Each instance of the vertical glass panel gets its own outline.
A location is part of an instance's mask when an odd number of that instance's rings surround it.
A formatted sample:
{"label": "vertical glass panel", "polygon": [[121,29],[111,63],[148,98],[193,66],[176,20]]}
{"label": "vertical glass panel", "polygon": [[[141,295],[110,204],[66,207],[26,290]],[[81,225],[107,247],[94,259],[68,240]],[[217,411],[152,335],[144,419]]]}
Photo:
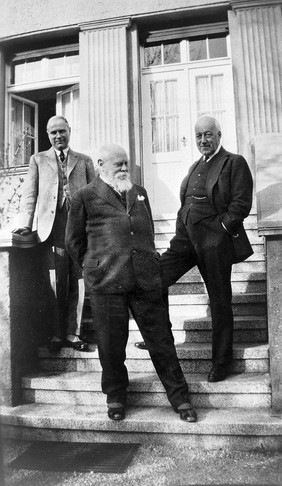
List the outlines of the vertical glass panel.
{"label": "vertical glass panel", "polygon": [[162,63],[161,52],[161,45],[157,46],[155,46],[145,47],[144,52],[145,57],[144,61],[145,63],[145,67],[149,67],[155,65],[159,65]]}
{"label": "vertical glass panel", "polygon": [[21,100],[12,97],[11,104],[11,126],[10,149],[11,165],[13,166],[28,165],[30,157],[35,152],[35,108]]}
{"label": "vertical glass panel", "polygon": [[41,70],[41,60],[34,60],[31,62],[26,63],[25,76],[25,80],[24,78],[23,82],[34,82],[42,79]]}
{"label": "vertical glass panel", "polygon": [[10,144],[11,164],[15,166],[22,165],[23,147],[24,136],[23,135],[23,125],[22,121],[23,115],[23,107],[22,102],[12,97],[11,110],[11,140]]}
{"label": "vertical glass panel", "polygon": [[223,74],[218,74],[220,75],[212,75],[211,78],[211,103],[212,113],[214,117],[218,119],[218,120],[222,127],[223,121],[223,116],[225,111],[224,100],[224,91],[223,78]]}
{"label": "vertical glass panel", "polygon": [[150,86],[151,94],[151,112],[152,134],[152,153],[163,152],[171,152],[179,149],[179,121],[177,93],[177,80],[169,80],[165,81],[151,82]]}
{"label": "vertical glass panel", "polygon": [[79,73],[79,55],[77,55],[72,53],[70,54],[66,54],[65,59],[65,76],[78,75]]}
{"label": "vertical glass panel", "polygon": [[169,44],[165,44],[163,47],[164,60],[164,64],[167,64],[180,62],[180,44],[179,42],[177,43]]}
{"label": "vertical glass panel", "polygon": [[209,47],[209,57],[211,58],[215,58],[226,57],[227,55],[227,49],[226,36],[221,36],[219,37],[211,37],[208,39]]}
{"label": "vertical glass panel", "polygon": [[24,82],[25,76],[25,63],[23,62],[14,65],[12,71],[12,77],[11,82],[12,84],[16,83],[19,84]]}
{"label": "vertical glass panel", "polygon": [[210,109],[210,105],[209,84],[209,77],[207,76],[197,76],[196,79],[196,97],[197,117],[198,117],[203,115],[209,113]]}
{"label": "vertical glass panel", "polygon": [[206,38],[201,38],[203,39],[190,39],[189,42],[189,47],[190,61],[195,61],[205,59],[207,59],[207,53]]}
{"label": "vertical glass panel", "polygon": [[64,56],[50,56],[48,60],[48,78],[55,78],[64,77],[65,73],[64,58]]}
{"label": "vertical glass panel", "polygon": [[28,165],[31,155],[34,153],[35,149],[34,137],[35,133],[35,114],[34,109],[31,105],[24,104],[24,117],[23,121],[24,127],[24,158],[23,163]]}
{"label": "vertical glass panel", "polygon": [[68,121],[71,120],[72,116],[71,105],[71,93],[69,92],[67,92],[62,95],[62,116],[64,116]]}

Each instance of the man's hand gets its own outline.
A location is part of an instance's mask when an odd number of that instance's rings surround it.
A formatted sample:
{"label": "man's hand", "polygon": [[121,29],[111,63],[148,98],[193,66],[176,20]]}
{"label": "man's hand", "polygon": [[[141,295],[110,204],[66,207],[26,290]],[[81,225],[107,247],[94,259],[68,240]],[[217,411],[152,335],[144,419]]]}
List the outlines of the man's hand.
{"label": "man's hand", "polygon": [[31,233],[31,228],[27,227],[22,227],[24,228],[17,228],[11,232],[17,234],[18,234],[22,236],[26,236]]}

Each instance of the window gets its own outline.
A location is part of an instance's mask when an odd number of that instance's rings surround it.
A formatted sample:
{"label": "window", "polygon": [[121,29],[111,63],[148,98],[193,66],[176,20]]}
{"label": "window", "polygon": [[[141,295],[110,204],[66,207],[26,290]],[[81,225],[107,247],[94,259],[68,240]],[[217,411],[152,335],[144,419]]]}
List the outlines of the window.
{"label": "window", "polygon": [[178,42],[176,43],[169,43],[163,44],[163,43],[153,46],[145,47],[145,67],[148,67],[156,65],[169,64],[176,63],[180,62],[180,43]]}
{"label": "window", "polygon": [[177,80],[166,80],[162,81],[153,81],[150,83],[151,99],[151,113],[152,135],[152,153],[163,152],[172,152],[178,150],[179,140],[178,131],[179,133],[179,121],[177,97]]}
{"label": "window", "polygon": [[5,150],[9,157],[4,162],[11,167],[27,166],[31,155],[39,151],[49,150],[50,144],[46,131],[47,120],[56,114],[61,114],[67,118],[71,126],[71,141],[73,148],[79,150],[80,141],[79,136],[80,113],[79,106],[79,55],[78,44],[73,43],[36,50],[15,53],[7,70],[8,87],[7,124],[5,139]]}
{"label": "window", "polygon": [[223,57],[227,57],[227,50],[226,37],[225,35],[217,36],[213,35],[215,36],[198,37],[189,40],[189,55],[190,61],[195,61],[199,60],[219,58]]}
{"label": "window", "polygon": [[10,101],[10,107],[11,125],[9,151],[10,155],[11,165],[16,166],[28,165],[31,155],[36,151],[37,147],[36,143],[37,137],[37,105],[31,101],[12,95]]}
{"label": "window", "polygon": [[16,60],[12,63],[10,84],[14,85],[27,83],[31,83],[53,79],[64,78],[70,76],[74,76],[79,74],[79,56],[77,52],[68,52],[66,53],[62,53],[46,55],[46,56]]}
{"label": "window", "polygon": [[217,34],[213,34],[193,37],[172,43],[167,42],[163,43],[160,42],[153,45],[145,45],[144,50],[144,67],[150,67],[158,65],[162,65],[173,64],[183,62],[188,62],[213,59],[227,57],[227,38],[226,33],[219,33]]}

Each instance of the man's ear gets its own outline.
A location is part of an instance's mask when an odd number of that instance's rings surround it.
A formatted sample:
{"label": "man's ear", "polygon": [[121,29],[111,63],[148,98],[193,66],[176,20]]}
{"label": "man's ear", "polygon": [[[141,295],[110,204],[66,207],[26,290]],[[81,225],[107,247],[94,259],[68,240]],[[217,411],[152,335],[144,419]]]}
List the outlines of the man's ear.
{"label": "man's ear", "polygon": [[218,133],[219,138],[221,138],[222,134],[220,130]]}

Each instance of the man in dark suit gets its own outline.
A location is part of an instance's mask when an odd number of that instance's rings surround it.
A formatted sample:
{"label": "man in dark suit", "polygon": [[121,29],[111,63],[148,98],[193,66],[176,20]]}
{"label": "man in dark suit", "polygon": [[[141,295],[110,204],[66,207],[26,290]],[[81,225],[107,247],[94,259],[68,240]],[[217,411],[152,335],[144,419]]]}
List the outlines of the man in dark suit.
{"label": "man in dark suit", "polygon": [[68,255],[65,249],[65,231],[68,211],[73,193],[93,180],[95,176],[94,166],[90,157],[70,149],[69,144],[71,130],[66,119],[61,116],[54,116],[47,122],[47,132],[52,147],[47,151],[41,152],[32,156],[30,162],[28,172],[24,186],[20,212],[17,219],[18,227],[13,231],[19,234],[26,235],[33,229],[37,230],[38,241],[46,244],[50,252],[50,272],[51,282],[56,298],[56,305],[54,311],[53,336],[49,344],[50,349],[54,351],[58,350],[64,345],[86,352],[88,345],[79,338],[83,305],[84,301],[84,284],[81,271]]}
{"label": "man in dark suit", "polygon": [[[208,376],[208,381],[213,382],[224,380],[228,373],[228,366],[232,361],[233,333],[233,323],[231,277],[232,264],[242,261],[249,257],[253,252],[243,226],[243,221],[248,215],[251,209],[253,184],[251,172],[245,159],[241,156],[226,151],[221,145],[221,130],[218,122],[215,118],[208,116],[203,116],[196,122],[195,131],[197,147],[203,156],[191,166],[188,174],[183,180],[180,190],[181,206],[177,216],[176,233],[170,243],[170,247],[161,257],[163,288],[166,289],[175,282],[190,269],[197,265],[206,285],[210,301],[213,334],[212,335],[212,361],[213,365]],[[144,343],[136,343],[137,347],[145,348]]]}
{"label": "man in dark suit", "polygon": [[93,320],[102,370],[102,391],[107,395],[108,415],[111,420],[122,420],[125,416],[126,394],[128,383],[128,375],[125,363],[125,351],[128,338],[129,308],[137,323],[159,377],[165,388],[169,401],[182,420],[190,422],[196,421],[196,414],[189,401],[188,388],[178,360],[172,337],[169,331],[166,306],[162,299],[159,257],[155,249],[153,221],[146,191],[143,187],[131,183],[127,153],[119,146],[113,144],[102,147],[98,161],[100,177],[84,188],[77,191],[72,200],[66,232],[66,247],[71,256],[83,269],[86,289],[89,293]]}

